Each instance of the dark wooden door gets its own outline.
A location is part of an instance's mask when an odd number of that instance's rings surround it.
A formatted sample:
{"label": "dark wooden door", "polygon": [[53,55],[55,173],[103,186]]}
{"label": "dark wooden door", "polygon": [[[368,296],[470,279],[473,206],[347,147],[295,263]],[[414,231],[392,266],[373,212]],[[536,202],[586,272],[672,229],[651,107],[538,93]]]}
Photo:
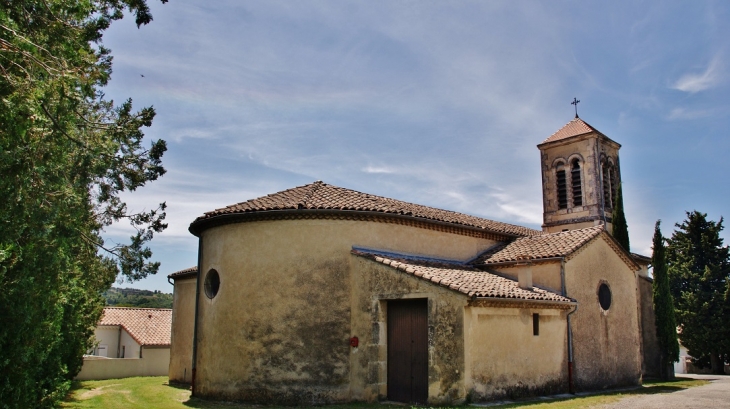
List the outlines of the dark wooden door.
{"label": "dark wooden door", "polygon": [[428,395],[428,340],[427,317],[427,299],[418,299],[414,300],[396,300],[388,302],[388,400],[410,403],[426,403]]}

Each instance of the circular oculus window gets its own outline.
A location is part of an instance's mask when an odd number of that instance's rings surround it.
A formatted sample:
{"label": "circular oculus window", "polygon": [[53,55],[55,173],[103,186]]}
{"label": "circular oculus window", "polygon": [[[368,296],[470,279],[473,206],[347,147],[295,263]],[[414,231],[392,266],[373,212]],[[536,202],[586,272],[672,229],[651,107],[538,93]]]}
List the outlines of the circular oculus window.
{"label": "circular oculus window", "polygon": [[218,272],[215,270],[210,270],[207,274],[204,283],[204,289],[206,296],[210,299],[214,298],[217,294],[219,290],[220,286],[220,278]]}
{"label": "circular oculus window", "polygon": [[598,297],[599,303],[602,309],[607,311],[610,307],[612,302],[612,294],[610,289],[608,285],[603,283],[599,286],[598,293]]}

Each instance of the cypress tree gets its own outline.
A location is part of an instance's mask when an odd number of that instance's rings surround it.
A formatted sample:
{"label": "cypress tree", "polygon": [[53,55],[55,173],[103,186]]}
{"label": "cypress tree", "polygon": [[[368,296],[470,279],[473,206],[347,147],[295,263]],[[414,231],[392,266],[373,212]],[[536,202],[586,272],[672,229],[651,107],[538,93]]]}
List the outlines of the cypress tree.
{"label": "cypress tree", "polygon": [[[133,281],[157,272],[160,263],[150,262],[149,240],[165,228],[165,204],[137,212],[126,205],[127,195],[166,173],[161,161],[167,143],[145,139],[144,128],[151,126],[155,113],[153,107],[134,109],[130,99],[117,105],[103,94],[112,73],[112,52],[102,42],[103,34],[112,22],[131,14],[139,27],[153,20],[146,0],[0,0],[0,409],[57,408],[83,364],[83,354],[94,345],[93,334],[104,304],[102,294],[119,275]],[[134,231],[128,241],[104,242],[105,228],[122,221],[130,221]]]}
{"label": "cypress tree", "polygon": [[653,269],[653,303],[654,307],[657,339],[659,344],[661,364],[660,371],[661,378],[666,380],[674,378],[673,362],[679,361],[679,346],[677,336],[674,306],[670,288],[666,259],[666,251],[663,237],[660,230],[660,219],[656,222],[653,243],[652,265]]}
{"label": "cypress tree", "polygon": [[629,235],[628,228],[623,206],[622,189],[622,184],[619,183],[616,193],[615,202],[613,207],[612,220],[612,235],[621,245],[626,251],[630,251]]}
{"label": "cypress tree", "polygon": [[730,249],[724,245],[720,233],[723,229],[723,218],[716,222],[707,220],[707,215],[697,211],[687,212],[687,219],[681,224],[676,224],[677,229],[667,241],[667,258],[670,287],[675,304],[677,322],[681,329],[679,336],[682,345],[686,347],[695,364],[701,367],[711,367],[713,373],[723,374],[723,361],[728,362],[730,330],[727,324],[730,320],[730,310],[727,297],[730,278]]}

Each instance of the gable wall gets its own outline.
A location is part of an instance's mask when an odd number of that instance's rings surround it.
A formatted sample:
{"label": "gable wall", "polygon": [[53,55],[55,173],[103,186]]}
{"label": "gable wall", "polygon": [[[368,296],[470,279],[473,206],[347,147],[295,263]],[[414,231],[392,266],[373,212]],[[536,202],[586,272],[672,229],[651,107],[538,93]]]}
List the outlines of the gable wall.
{"label": "gable wall", "polygon": [[122,329],[119,344],[120,358],[121,356],[122,347],[126,347],[125,348],[124,358],[140,358],[140,346],[131,336],[126,330]]}
{"label": "gable wall", "polygon": [[[320,219],[264,221],[218,226],[202,232],[202,268],[198,324],[198,349],[195,394],[208,397],[266,403],[308,404],[363,399],[359,392],[350,392],[351,369],[349,340],[351,333],[353,302],[358,296],[353,294],[350,249],[354,246],[464,260],[470,259],[496,243],[490,240],[395,224],[358,221]],[[205,296],[203,287],[205,275],[211,269],[217,269],[221,283],[219,294],[212,300]]]}
{"label": "gable wall", "polygon": [[[609,244],[604,236],[599,236],[566,262],[566,284],[567,296],[576,299],[579,304],[577,312],[571,315],[573,336],[575,385],[578,390],[590,390],[639,384],[641,373],[640,341],[638,315],[637,284],[635,272],[624,262]],[[608,311],[602,311],[598,299],[598,289],[602,282],[608,283],[612,294],[612,302]]]}

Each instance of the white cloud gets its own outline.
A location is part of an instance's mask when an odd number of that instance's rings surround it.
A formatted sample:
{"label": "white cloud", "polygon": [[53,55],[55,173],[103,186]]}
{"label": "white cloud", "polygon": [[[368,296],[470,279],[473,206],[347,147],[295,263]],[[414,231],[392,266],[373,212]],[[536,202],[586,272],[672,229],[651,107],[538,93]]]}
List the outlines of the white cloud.
{"label": "white cloud", "polygon": [[673,120],[686,120],[697,119],[711,116],[714,112],[711,110],[690,110],[682,107],[672,109],[666,119]]}
{"label": "white cloud", "polygon": [[521,223],[527,223],[540,225],[543,222],[542,217],[542,203],[537,201],[530,201],[522,200],[520,197],[504,192],[491,195],[496,199],[498,207],[501,211],[504,218]]}
{"label": "white cloud", "polygon": [[390,174],[395,173],[395,169],[383,166],[375,166],[369,165],[363,168],[362,167],[362,172],[374,174]]}
{"label": "white cloud", "polygon": [[718,53],[712,60],[704,72],[700,73],[692,73],[683,75],[680,79],[676,81],[672,88],[689,93],[695,93],[709,89],[719,85],[722,81],[722,62]]}

